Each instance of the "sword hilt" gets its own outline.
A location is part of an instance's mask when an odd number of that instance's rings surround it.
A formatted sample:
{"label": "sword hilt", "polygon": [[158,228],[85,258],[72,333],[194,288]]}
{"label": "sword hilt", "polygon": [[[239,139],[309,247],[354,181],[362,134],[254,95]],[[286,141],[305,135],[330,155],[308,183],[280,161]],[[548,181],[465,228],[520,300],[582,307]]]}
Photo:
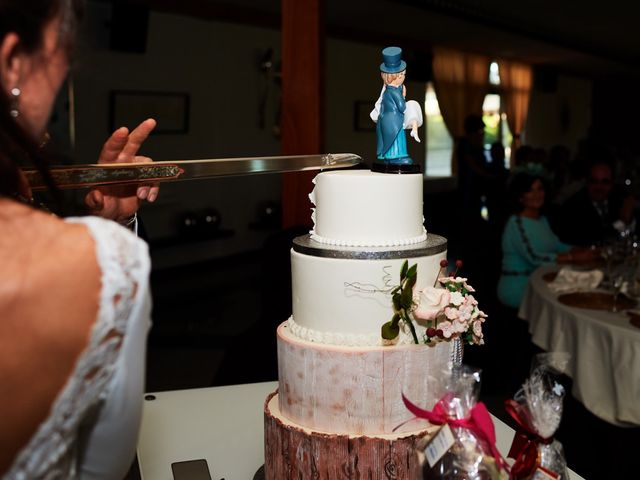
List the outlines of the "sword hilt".
{"label": "sword hilt", "polygon": [[[185,171],[176,164],[161,162],[120,165],[119,164],[105,165],[85,165],[80,168],[72,166],[66,167],[57,167],[49,172],[58,188],[67,189],[83,187],[104,186],[118,184],[157,182],[165,180],[177,180]],[[34,169],[25,169],[23,172],[32,190],[36,191],[47,189],[40,173]]]}

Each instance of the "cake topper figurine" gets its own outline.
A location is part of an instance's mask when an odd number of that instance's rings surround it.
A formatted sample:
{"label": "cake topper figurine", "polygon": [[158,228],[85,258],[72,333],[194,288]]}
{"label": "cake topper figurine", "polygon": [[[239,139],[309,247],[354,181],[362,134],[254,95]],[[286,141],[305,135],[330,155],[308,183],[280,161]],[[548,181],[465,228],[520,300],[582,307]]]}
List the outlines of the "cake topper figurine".
{"label": "cake topper figurine", "polygon": [[381,93],[370,116],[377,125],[376,131],[377,137],[377,157],[379,161],[373,163],[372,170],[388,173],[415,173],[420,172],[420,166],[414,163],[407,153],[407,143],[405,129],[411,129],[410,135],[419,143],[418,129],[423,123],[422,111],[418,102],[412,100],[406,101],[406,88],[404,84],[406,72],[406,62],[401,59],[402,49],[394,46],[383,49],[382,54],[383,62],[380,67],[383,84]]}

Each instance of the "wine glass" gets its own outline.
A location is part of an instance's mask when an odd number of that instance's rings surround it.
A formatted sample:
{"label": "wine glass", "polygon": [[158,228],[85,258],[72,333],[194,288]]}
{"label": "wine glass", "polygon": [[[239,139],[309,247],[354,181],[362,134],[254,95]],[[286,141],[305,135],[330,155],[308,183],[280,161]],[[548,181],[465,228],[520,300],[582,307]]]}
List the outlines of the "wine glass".
{"label": "wine glass", "polygon": [[612,312],[616,313],[618,312],[617,308],[617,304],[619,296],[621,292],[624,281],[624,276],[621,272],[617,272],[612,278],[611,283],[613,290],[613,297]]}

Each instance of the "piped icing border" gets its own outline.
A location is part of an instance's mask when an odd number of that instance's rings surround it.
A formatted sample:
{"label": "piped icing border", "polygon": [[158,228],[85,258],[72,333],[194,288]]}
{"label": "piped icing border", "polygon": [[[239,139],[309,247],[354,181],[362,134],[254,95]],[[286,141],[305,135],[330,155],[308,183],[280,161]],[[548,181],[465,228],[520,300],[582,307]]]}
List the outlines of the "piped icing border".
{"label": "piped icing border", "polygon": [[311,230],[310,233],[311,238],[315,241],[323,244],[335,246],[362,247],[390,247],[412,245],[426,241],[427,237],[427,231],[423,226],[423,233],[418,236],[409,238],[388,240],[372,242],[361,242],[330,238],[324,237],[315,233],[315,230]]}
{"label": "piped icing border", "polygon": [[[291,333],[295,336],[303,340],[315,343],[319,343],[328,345],[351,346],[380,346],[387,343],[383,340],[379,332],[368,334],[338,333],[332,332],[324,332],[302,326],[296,323],[292,315],[287,321],[287,325]],[[401,334],[396,342],[392,343],[396,345],[413,344],[412,336]]]}

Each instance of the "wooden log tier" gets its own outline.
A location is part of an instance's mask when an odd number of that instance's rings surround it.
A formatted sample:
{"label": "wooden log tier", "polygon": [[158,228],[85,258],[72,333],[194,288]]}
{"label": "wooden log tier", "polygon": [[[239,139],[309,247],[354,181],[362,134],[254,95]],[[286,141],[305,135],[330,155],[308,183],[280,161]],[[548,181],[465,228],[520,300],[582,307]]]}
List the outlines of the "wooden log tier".
{"label": "wooden log tier", "polygon": [[418,442],[433,431],[435,427],[407,434],[372,436],[355,436],[318,432],[306,429],[286,420],[280,413],[278,405],[278,393],[274,392],[266,399],[264,412],[265,424],[265,480],[307,480],[354,480],[358,479],[379,480],[413,479],[418,477],[419,465],[415,450]]}

